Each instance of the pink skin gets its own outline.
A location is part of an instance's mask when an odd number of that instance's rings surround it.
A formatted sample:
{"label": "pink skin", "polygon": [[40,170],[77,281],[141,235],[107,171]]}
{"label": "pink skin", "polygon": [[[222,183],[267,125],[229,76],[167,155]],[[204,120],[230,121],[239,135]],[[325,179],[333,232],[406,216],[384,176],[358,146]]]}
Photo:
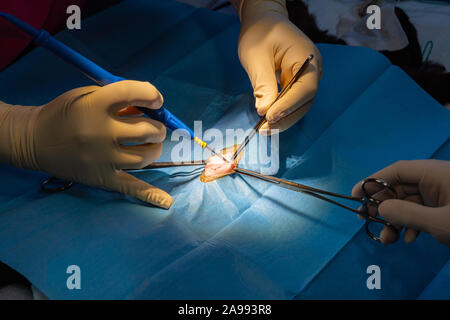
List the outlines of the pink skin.
{"label": "pink skin", "polygon": [[217,156],[211,156],[207,161],[204,172],[205,176],[208,177],[222,175],[224,175],[232,173],[235,167],[235,163],[229,163],[224,161]]}

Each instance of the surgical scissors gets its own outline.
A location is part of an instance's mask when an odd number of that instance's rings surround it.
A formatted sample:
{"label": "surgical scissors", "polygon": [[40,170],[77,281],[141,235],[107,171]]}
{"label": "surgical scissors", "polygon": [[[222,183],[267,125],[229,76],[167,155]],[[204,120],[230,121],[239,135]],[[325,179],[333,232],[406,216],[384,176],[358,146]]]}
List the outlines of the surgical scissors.
{"label": "surgical scissors", "polygon": [[[375,194],[381,194],[387,190],[391,195],[391,198],[397,198],[397,194],[394,188],[382,179],[370,178],[363,180],[361,185],[363,196],[361,197],[357,197],[339,194],[323,190],[300,184],[287,180],[265,175],[249,170],[237,167],[233,170],[240,174],[248,176],[272,183],[281,187],[306,194],[331,203],[351,211],[362,216],[365,220],[365,229],[368,236],[377,242],[381,242],[380,238],[372,233],[369,227],[370,224],[380,224],[392,230],[398,238],[398,230],[389,222],[381,218],[369,214],[369,206],[376,207],[378,215],[378,206],[381,204],[382,200],[374,198],[374,194],[370,194],[366,187],[370,184],[373,184],[379,188]],[[361,211],[324,196],[329,196],[354,201],[361,203],[362,207]]]}
{"label": "surgical scissors", "polygon": [[[389,222],[381,218],[369,214],[369,206],[374,206],[377,210],[382,201],[375,198],[367,189],[367,184],[373,184],[379,188],[374,194],[381,194],[386,191],[390,192],[392,198],[397,198],[397,193],[394,188],[382,179],[370,178],[363,180],[361,185],[363,196],[359,197],[350,196],[336,193],[304,185],[287,180],[271,176],[265,175],[249,170],[238,167],[234,167],[234,172],[268,182],[293,191],[300,192],[331,203],[353,212],[365,219],[365,229],[368,236],[377,242],[381,242],[380,237],[373,234],[369,227],[372,224],[380,224],[392,230],[398,236],[399,231]],[[52,193],[63,191],[68,189],[74,184],[54,177],[50,177],[41,184],[41,190]],[[200,161],[182,162],[155,162],[142,169],[154,169],[178,166],[204,166],[206,163],[205,159]],[[356,209],[329,198],[327,196],[354,201],[361,203],[362,210]],[[52,184],[57,187],[51,187]]]}

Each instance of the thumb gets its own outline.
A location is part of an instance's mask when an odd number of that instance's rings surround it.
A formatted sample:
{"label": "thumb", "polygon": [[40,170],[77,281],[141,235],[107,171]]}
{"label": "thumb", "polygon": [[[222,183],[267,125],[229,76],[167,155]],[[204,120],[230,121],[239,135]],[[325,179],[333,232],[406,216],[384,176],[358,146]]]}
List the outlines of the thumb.
{"label": "thumb", "polygon": [[118,171],[105,187],[136,198],[140,200],[154,205],[168,210],[173,203],[173,199],[168,193],[145,182],[123,171]]}
{"label": "thumb", "polygon": [[243,66],[247,73],[251,82],[253,88],[255,100],[255,106],[259,115],[261,116],[265,115],[272,102],[276,99],[278,92],[278,87],[274,64],[273,60],[269,57],[264,57],[256,58],[252,56],[249,61],[243,62]]}
{"label": "thumb", "polygon": [[409,201],[394,199],[382,201],[379,207],[379,212],[382,217],[391,223],[401,225],[406,227],[431,233],[436,229],[436,225],[439,224],[439,218],[440,216],[438,208],[429,207]]}

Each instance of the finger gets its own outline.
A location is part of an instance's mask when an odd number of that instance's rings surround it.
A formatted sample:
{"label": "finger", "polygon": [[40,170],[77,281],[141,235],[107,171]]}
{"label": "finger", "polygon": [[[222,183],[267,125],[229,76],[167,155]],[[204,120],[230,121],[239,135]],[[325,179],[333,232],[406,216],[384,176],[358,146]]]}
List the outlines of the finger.
{"label": "finger", "polygon": [[390,244],[396,242],[398,239],[398,235],[399,235],[401,231],[401,227],[400,230],[397,228],[397,232],[385,226],[380,233],[380,235],[379,237],[382,244]]}
{"label": "finger", "polygon": [[285,94],[268,109],[266,115],[267,121],[271,124],[278,122],[281,119],[289,115],[298,109],[306,106],[308,102],[312,101],[316,94],[318,88],[319,78],[319,74],[317,68],[313,65],[309,65],[307,70],[291,87]]}
{"label": "finger", "polygon": [[397,194],[397,197],[400,199],[405,199],[411,196],[420,194],[418,185],[412,184],[400,184],[398,185],[394,185],[393,187]]}
{"label": "finger", "polygon": [[[385,226],[380,233],[380,239],[383,244],[389,244],[394,242],[398,240],[398,237],[401,232],[403,228],[402,225],[393,223],[391,222],[393,227],[398,231],[396,232],[390,228]],[[407,230],[413,230],[408,228],[407,227],[404,237],[404,241],[407,243],[413,242],[418,233],[417,231],[414,238],[414,232]],[[379,214],[379,208],[376,206],[368,204],[366,213],[374,217]],[[422,199],[419,193],[415,195],[411,195],[405,198],[405,201],[409,201],[420,204],[422,203]],[[363,207],[361,206],[357,211],[363,212]],[[358,214],[358,218],[365,219],[365,217]]]}
{"label": "finger", "polygon": [[73,89],[66,92],[62,95],[76,96],[80,96],[83,95],[90,94],[102,88],[103,87],[101,87],[97,85],[92,85],[90,86],[86,86]]}
{"label": "finger", "polygon": [[[412,161],[399,161],[384,168],[366,178],[373,178],[382,179],[395,188],[397,184],[398,185],[408,184],[417,186],[424,173],[425,164],[425,160],[416,160]],[[352,191],[352,195],[359,197],[364,196],[361,187],[362,181],[359,181],[354,187]],[[410,192],[405,190],[405,194]]]}
{"label": "finger", "polygon": [[392,228],[385,225],[380,233],[380,237],[381,243],[385,244],[389,244],[397,241],[398,240],[403,228],[403,226],[399,224],[391,223]]}
{"label": "finger", "polygon": [[162,208],[167,209],[173,204],[173,199],[168,193],[145,182],[123,171],[119,171],[111,177],[105,186],[105,187],[122,193],[136,198],[140,200],[154,205]]}
{"label": "finger", "polygon": [[136,116],[143,115],[143,114],[140,110],[135,107],[131,106],[130,106],[128,107],[127,107],[118,111],[117,115],[121,117]]}
{"label": "finger", "polygon": [[276,99],[278,92],[278,86],[273,58],[269,55],[262,55],[250,60],[252,62],[243,63],[243,66],[247,73],[251,82],[253,89],[255,100],[255,106],[259,115],[261,116],[265,115],[267,110],[272,102]]}
{"label": "finger", "polygon": [[352,191],[351,193],[353,197],[357,197],[359,198],[363,197],[364,194],[362,190],[362,182],[363,182],[362,180],[357,183],[356,183],[352,189]]}
{"label": "finger", "polygon": [[311,107],[314,101],[310,101],[304,106],[296,110],[289,115],[272,124],[266,121],[259,130],[260,135],[269,135],[273,134],[277,132],[282,132],[286,130],[299,121],[308,111]]}
{"label": "finger", "polygon": [[[376,216],[379,214],[392,224],[397,231],[397,232],[385,226],[380,233],[380,239],[383,244],[389,244],[394,242],[398,240],[398,236],[401,232],[403,228],[404,224],[398,222],[394,219],[387,218],[386,216],[382,215],[379,207],[368,205],[368,214],[372,216]],[[406,228],[404,235],[404,243],[412,243],[417,237],[419,233],[416,229],[410,228]],[[423,202],[420,194],[416,194],[414,195],[408,195],[405,199],[400,201],[414,203],[419,205]],[[363,216],[358,215],[359,218],[364,219]],[[362,207],[360,207],[358,211],[362,211]],[[392,199],[388,201],[394,200],[398,200],[396,199]]]}
{"label": "finger", "polygon": [[405,243],[409,244],[415,241],[418,236],[420,232],[416,230],[411,228],[407,228],[405,231],[403,239]]}
{"label": "finger", "polygon": [[63,104],[59,101],[64,101],[64,104],[67,104],[68,98],[69,96],[71,100],[72,103],[74,99],[76,99],[91,94],[101,88],[100,86],[92,85],[93,86],[88,86],[76,88],[68,91],[62,94],[53,100],[51,103],[55,103],[57,105],[61,105]]}
{"label": "finger", "polygon": [[163,142],[166,136],[166,128],[161,122],[145,117],[134,117],[132,118],[125,118],[118,121],[116,132],[116,139],[119,144],[132,143],[159,143]]}
{"label": "finger", "polygon": [[[368,202],[365,207],[361,206],[357,210],[362,213],[361,218],[365,218],[362,216],[365,214],[375,217],[378,215],[378,205],[370,202]],[[384,201],[385,200],[395,198],[394,196],[393,198],[392,192],[387,192],[386,193],[384,189],[374,193],[373,194],[369,193],[370,197],[376,200]],[[363,199],[366,195],[362,192],[360,192],[360,194],[362,195],[356,197]],[[359,193],[359,192],[352,192],[352,196],[356,196],[353,194]]]}
{"label": "finger", "polygon": [[367,182],[365,185],[366,194],[364,191],[362,187],[364,180],[362,180],[355,185],[352,190],[352,196],[355,197],[362,198],[368,196],[372,197],[374,199],[382,201],[388,199],[397,197],[396,196],[396,194],[395,194],[390,190],[376,183],[371,182]]}
{"label": "finger", "polygon": [[[410,195],[406,197],[403,199],[401,200],[413,202],[419,204],[423,204],[423,202],[422,198],[420,194],[416,194],[414,195]],[[379,206],[376,205],[368,204],[367,208],[368,210],[368,214],[374,217],[378,215],[379,215]],[[388,199],[384,199],[381,201],[384,201],[393,198],[389,198]],[[377,199],[379,198],[375,195],[373,196]],[[361,206],[360,209],[362,210]]]}
{"label": "finger", "polygon": [[[410,184],[399,184],[392,186],[397,194],[397,199],[403,199],[411,195],[418,194],[419,190],[418,185]],[[377,199],[383,200],[388,198],[392,198],[393,195],[392,192],[386,191],[381,194],[377,194],[381,187],[375,183],[367,183],[365,187],[368,194]],[[355,185],[352,190],[352,196],[357,197],[363,197],[364,193],[362,189],[362,184],[364,180],[362,180]],[[382,196],[382,199],[375,197],[375,195]],[[375,177],[377,176],[372,176]]]}
{"label": "finger", "polygon": [[125,80],[104,86],[90,95],[91,103],[96,105],[92,107],[103,106],[107,110],[114,115],[116,115],[118,111],[129,106],[136,106],[154,109],[159,109],[163,103],[163,98],[159,91],[150,83],[130,80]]}
{"label": "finger", "polygon": [[427,160],[413,160],[411,161],[398,161],[391,165],[371,175],[370,177],[374,177],[382,179],[392,185],[403,184],[409,184],[418,185],[425,172],[426,164]]}
{"label": "finger", "polygon": [[401,225],[410,228],[431,233],[437,224],[439,226],[439,217],[437,208],[432,208],[410,201],[391,199],[392,200],[387,200],[381,203],[379,207],[379,212],[381,216],[389,222]]}
{"label": "finger", "polygon": [[131,146],[120,146],[120,159],[117,164],[117,169],[140,169],[149,165],[159,158],[162,152],[162,143],[152,143],[148,144],[144,144]]}
{"label": "finger", "polygon": [[[310,54],[313,54],[313,58],[309,63],[306,73],[311,71],[318,72],[319,76],[319,81],[321,76],[322,58],[320,53],[314,46],[309,53],[305,53],[302,45],[297,44],[284,51],[282,56],[280,60],[280,65],[275,67],[281,69],[281,73],[280,78],[282,87],[285,87],[303,65]],[[306,44],[305,42],[304,46],[309,47],[310,45],[315,46],[312,44]],[[304,54],[300,54],[301,51]]]}
{"label": "finger", "polygon": [[[400,234],[402,230],[402,226],[398,225],[392,224],[392,226],[395,230],[394,231],[391,227],[385,226],[383,226],[383,227],[379,234],[379,238],[382,244],[389,244],[394,242],[398,240],[399,234]],[[358,214],[357,213],[357,217],[360,219],[365,220],[366,218],[365,216]],[[375,214],[371,213],[368,214],[375,216],[376,216],[376,212]],[[376,231],[372,231],[375,236],[377,233]],[[376,225],[380,226],[381,225],[377,223]],[[359,208],[360,212],[362,208]]]}

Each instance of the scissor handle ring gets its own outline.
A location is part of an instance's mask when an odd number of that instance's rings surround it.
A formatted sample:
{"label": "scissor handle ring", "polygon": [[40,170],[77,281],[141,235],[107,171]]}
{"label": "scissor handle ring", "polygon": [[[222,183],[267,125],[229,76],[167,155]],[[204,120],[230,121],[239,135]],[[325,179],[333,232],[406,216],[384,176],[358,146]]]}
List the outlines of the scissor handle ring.
{"label": "scissor handle ring", "polygon": [[[41,185],[41,190],[46,191],[44,192],[52,193],[61,192],[66,190],[72,187],[73,183],[74,182],[69,181],[65,181],[55,177],[51,177],[42,182]],[[65,182],[65,184],[59,187],[51,187],[49,186],[52,182],[53,183],[58,181]]]}
{"label": "scissor handle ring", "polygon": [[371,196],[366,189],[366,184],[369,183],[373,183],[378,185],[382,187],[380,191],[384,189],[390,190],[396,199],[398,196],[396,190],[387,182],[381,179],[374,178],[370,178],[363,180],[361,187],[364,195],[363,202],[364,209],[367,210],[367,204],[373,204],[378,206],[381,202],[381,200],[376,199]]}
{"label": "scissor handle ring", "polygon": [[369,225],[372,223],[378,223],[382,224],[394,232],[396,236],[397,239],[399,235],[399,231],[389,222],[379,218],[367,215],[365,218],[366,220],[365,227],[367,235],[374,240],[381,243],[381,239],[373,234],[370,230]]}
{"label": "scissor handle ring", "polygon": [[378,242],[382,242],[380,238],[376,236],[370,231],[369,226],[372,223],[380,223],[392,230],[398,238],[399,233],[397,229],[389,222],[384,220],[377,217],[370,216],[367,211],[368,211],[367,205],[370,204],[376,205],[378,207],[382,201],[378,199],[373,198],[373,196],[369,194],[366,188],[366,183],[373,183],[378,185],[382,187],[381,191],[385,189],[389,190],[393,194],[394,198],[398,197],[396,190],[387,182],[381,179],[373,178],[369,178],[364,180],[361,186],[362,190],[364,194],[363,203],[364,210],[366,211],[365,219],[366,219],[365,227],[367,235],[374,240]]}

